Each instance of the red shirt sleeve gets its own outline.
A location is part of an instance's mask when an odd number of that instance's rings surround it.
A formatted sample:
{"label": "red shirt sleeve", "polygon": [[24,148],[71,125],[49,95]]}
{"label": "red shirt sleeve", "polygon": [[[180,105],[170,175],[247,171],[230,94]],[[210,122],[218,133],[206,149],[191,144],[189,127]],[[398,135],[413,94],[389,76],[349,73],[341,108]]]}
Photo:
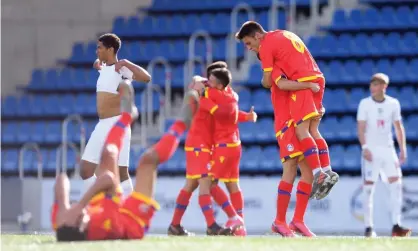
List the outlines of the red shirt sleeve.
{"label": "red shirt sleeve", "polygon": [[275,83],[277,86],[277,83],[280,79],[285,78],[286,78],[286,77],[280,68],[275,67],[272,72],[272,75],[271,75],[273,83]]}
{"label": "red shirt sleeve", "polygon": [[265,40],[260,44],[259,53],[259,55],[262,66],[264,72],[270,72],[273,70],[274,58],[272,43],[272,42],[266,39],[268,39],[266,36]]}

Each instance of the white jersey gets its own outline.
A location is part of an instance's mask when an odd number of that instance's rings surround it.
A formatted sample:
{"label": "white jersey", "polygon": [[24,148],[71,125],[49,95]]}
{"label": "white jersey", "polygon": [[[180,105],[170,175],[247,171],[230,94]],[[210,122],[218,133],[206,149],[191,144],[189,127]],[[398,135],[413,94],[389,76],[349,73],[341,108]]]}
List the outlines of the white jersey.
{"label": "white jersey", "polygon": [[366,143],[369,146],[388,146],[392,147],[394,144],[393,139],[392,126],[395,121],[401,121],[401,110],[399,101],[395,98],[386,95],[384,101],[380,102],[376,102],[370,97],[362,99],[359,105],[357,115],[357,121],[366,121],[365,137]]}
{"label": "white jersey", "polygon": [[118,94],[117,90],[120,82],[124,79],[127,79],[131,81],[133,80],[133,72],[128,69],[128,68],[124,66],[120,68],[120,73],[116,72],[115,69],[115,65],[106,66],[104,63],[101,67],[101,70],[99,70],[100,75],[97,81],[96,92],[106,92],[111,93]]}

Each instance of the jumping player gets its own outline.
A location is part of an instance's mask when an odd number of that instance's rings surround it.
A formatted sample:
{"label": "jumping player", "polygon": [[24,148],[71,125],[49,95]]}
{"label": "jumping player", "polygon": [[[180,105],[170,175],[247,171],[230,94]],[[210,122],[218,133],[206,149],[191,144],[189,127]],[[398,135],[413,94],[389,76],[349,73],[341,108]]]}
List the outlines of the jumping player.
{"label": "jumping player", "polygon": [[[325,83],[324,77],[309,51],[301,39],[295,34],[285,30],[278,30],[266,32],[260,24],[253,21],[249,21],[244,23],[240,29],[236,34],[236,38],[244,42],[244,43],[249,50],[259,53],[264,73],[262,83],[265,88],[270,88],[272,85],[271,79],[272,79],[271,73],[274,67],[281,71],[282,78],[278,81],[279,85],[282,89],[290,91],[290,103],[289,107],[292,120],[296,123],[296,135],[299,141],[306,160],[314,174],[313,192],[311,196],[320,199],[326,196],[338,180],[338,175],[331,170],[328,148],[327,144],[321,135],[318,129],[321,117],[325,111],[322,105]],[[290,83],[302,83],[304,82],[314,82],[319,84],[320,89],[317,93],[313,94],[311,90],[307,89],[301,85],[286,85]],[[288,86],[285,88],[280,86]]]}
{"label": "jumping player", "polygon": [[[303,157],[303,152],[295,132],[295,124],[290,115],[289,100],[290,92],[281,90],[277,84],[281,78],[281,72],[275,69],[272,72],[272,82],[274,83],[271,88],[271,100],[273,104],[274,112],[274,123],[276,135],[280,151],[280,156],[283,167],[283,172],[281,180],[278,186],[277,207],[276,218],[272,225],[272,231],[286,237],[294,237],[294,231],[307,237],[311,237],[315,236],[304,223],[304,217],[308,203],[312,188],[313,174]],[[286,222],[286,215],[294,183],[297,173],[298,164],[299,164],[301,175],[297,188],[295,214],[289,226]],[[307,83],[308,88],[315,92],[319,90],[319,85],[314,83]]]}
{"label": "jumping player", "polygon": [[[373,199],[375,184],[380,174],[385,182],[389,183],[389,194],[391,210],[391,218],[393,226],[392,231],[392,236],[397,236],[402,237],[411,235],[411,229],[400,226],[402,209],[402,171],[400,167],[406,160],[407,156],[405,133],[402,121],[400,104],[398,100],[385,94],[387,88],[389,83],[389,78],[386,74],[378,73],[372,76],[370,86],[371,96],[361,100],[358,109],[357,117],[358,125],[358,135],[362,150],[362,173],[364,180],[363,190],[364,192],[364,211],[365,237],[372,237],[376,235],[373,229]],[[400,151],[399,160],[396,155],[396,151],[394,145],[392,131],[392,125],[394,126]]]}
{"label": "jumping player", "polygon": [[[213,144],[213,136],[214,132],[213,119],[213,113],[219,112],[219,106],[212,102],[208,102],[208,98],[203,96],[200,101],[200,107],[193,121],[187,137],[185,146],[186,156],[186,184],[180,192],[176,201],[176,206],[171,223],[168,230],[168,234],[182,236],[190,234],[180,223],[186,209],[189,203],[190,198],[195,189],[201,184],[199,191],[199,204],[201,204],[203,213],[205,217],[208,227],[207,234],[212,234],[218,227],[215,220],[212,208],[206,206],[212,204],[209,194],[213,196],[215,200],[223,209],[229,218],[235,217],[237,213],[224,191],[218,186],[211,187],[211,179],[208,175],[210,164],[212,157],[211,153]],[[209,93],[209,89],[205,89],[205,83],[207,79],[195,75],[190,86],[191,88],[204,91],[204,93]],[[209,76],[212,70],[222,68],[227,68],[227,63],[219,61],[211,64],[207,67],[207,76]],[[252,120],[257,115],[253,112],[247,113],[240,111],[242,121]],[[232,204],[237,200],[232,195],[230,199],[235,199]]]}
{"label": "jumping player", "polygon": [[[99,37],[97,43],[97,54],[98,58],[93,66],[99,71],[100,75],[97,81],[97,85],[96,89],[97,95],[97,111],[99,120],[87,144],[81,160],[80,169],[81,178],[86,181],[86,186],[88,186],[94,181],[95,177],[94,173],[99,162],[106,136],[114,124],[120,117],[120,98],[118,92],[118,86],[122,79],[134,80],[147,83],[151,78],[148,72],[141,67],[125,59],[119,60],[117,54],[122,45],[119,37],[114,34],[107,33]],[[131,132],[130,126],[128,126],[123,143],[118,162],[121,182],[125,194],[129,194],[132,190],[132,183],[129,177],[128,169],[130,148]]]}

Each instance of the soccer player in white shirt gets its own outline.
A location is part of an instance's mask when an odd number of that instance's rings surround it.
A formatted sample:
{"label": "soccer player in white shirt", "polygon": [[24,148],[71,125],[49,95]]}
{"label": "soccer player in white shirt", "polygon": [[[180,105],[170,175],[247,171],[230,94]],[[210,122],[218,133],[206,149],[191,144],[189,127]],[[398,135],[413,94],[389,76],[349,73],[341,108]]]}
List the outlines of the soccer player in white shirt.
{"label": "soccer player in white shirt", "polygon": [[[142,82],[149,82],[151,78],[148,72],[141,67],[125,59],[119,60],[117,56],[118,51],[121,47],[121,40],[117,35],[109,33],[103,35],[98,38],[96,53],[98,57],[93,66],[100,72],[97,82],[96,92],[97,110],[99,120],[87,144],[82,157],[80,172],[82,179],[86,181],[86,185],[90,184],[94,181],[95,177],[94,173],[100,160],[102,149],[105,142],[106,136],[111,128],[118,120],[120,116],[120,104],[121,100],[118,91],[119,84],[123,79],[136,80]],[[131,133],[130,126],[126,131],[118,162],[121,185],[125,195],[132,193],[132,183],[128,173]]]}
{"label": "soccer player in white shirt", "polygon": [[[402,203],[402,172],[400,167],[405,161],[407,157],[405,133],[401,118],[401,110],[399,101],[395,98],[386,95],[385,93],[389,83],[389,78],[386,74],[378,73],[372,76],[370,87],[371,96],[366,98],[362,99],[359,105],[357,114],[358,130],[358,135],[362,150],[362,174],[364,181],[363,192],[364,190],[364,212],[365,236],[370,237],[377,236],[373,229],[373,197],[375,184],[380,174],[383,181],[388,182],[390,194],[391,216],[393,226],[392,231],[392,236],[410,236],[411,230],[400,226],[401,211]],[[398,144],[400,149],[399,160],[397,156],[394,145],[392,131],[392,125],[394,125]]]}

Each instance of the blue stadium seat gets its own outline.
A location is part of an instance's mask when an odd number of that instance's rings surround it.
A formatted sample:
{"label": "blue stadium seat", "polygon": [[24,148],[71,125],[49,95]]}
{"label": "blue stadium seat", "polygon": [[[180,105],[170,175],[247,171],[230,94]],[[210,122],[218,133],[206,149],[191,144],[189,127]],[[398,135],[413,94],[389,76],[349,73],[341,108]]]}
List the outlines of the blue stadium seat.
{"label": "blue stadium seat", "polygon": [[262,78],[262,70],[260,65],[258,64],[253,64],[250,69],[248,81],[247,85],[254,86],[259,86]]}
{"label": "blue stadium seat", "polygon": [[177,171],[181,169],[182,169],[183,164],[185,161],[185,153],[183,150],[179,149],[167,163],[167,169],[171,171]]}
{"label": "blue stadium seat", "polygon": [[56,149],[51,149],[53,150],[49,150],[47,154],[48,157],[47,158],[44,162],[44,167],[45,171],[50,172],[54,172],[56,171],[57,151]]}
{"label": "blue stadium seat", "polygon": [[351,111],[357,111],[358,107],[359,104],[362,99],[367,97],[368,95],[368,94],[364,89],[360,88],[356,88],[351,90],[348,103],[348,109]]}
{"label": "blue stadium seat", "polygon": [[[418,122],[418,116],[414,115],[416,116],[410,116],[405,122],[405,128],[406,138],[409,140],[417,140],[418,138],[418,126],[417,128]],[[411,156],[410,153],[409,156]]]}
{"label": "blue stadium seat", "polygon": [[83,69],[78,69],[74,70],[74,76],[73,81],[71,85],[70,89],[76,90],[83,89],[83,88],[86,84],[87,80],[86,81],[87,76],[86,75],[86,71]]}
{"label": "blue stadium seat", "polygon": [[242,165],[243,168],[244,166],[244,170],[255,172],[256,171],[260,168],[260,161],[262,153],[261,147],[257,146],[256,146],[248,148],[244,153],[241,161]]}
{"label": "blue stadium seat", "polygon": [[[17,172],[18,170],[18,150],[14,149],[12,150],[5,150],[4,159],[2,155],[2,171],[11,172]],[[3,149],[2,152],[3,154]]]}
{"label": "blue stadium seat", "polygon": [[55,69],[48,69],[45,75],[45,83],[44,85],[46,90],[53,90],[57,88],[59,80],[58,71]]}
{"label": "blue stadium seat", "polygon": [[[273,121],[270,119],[260,119],[262,120],[258,120],[256,124],[256,128],[255,135],[257,142],[261,142],[263,143],[267,142],[271,142],[275,140],[275,135]],[[252,122],[248,122],[246,123],[250,123]]]}
{"label": "blue stadium seat", "polygon": [[411,9],[406,6],[401,6],[396,10],[394,26],[397,27],[401,28],[410,27],[412,22],[412,13]]}
{"label": "blue stadium seat", "polygon": [[384,55],[388,55],[387,49],[387,45],[385,43],[385,37],[383,33],[375,33],[370,37],[368,47],[369,45],[369,49],[368,49],[371,55],[380,57],[380,56]]}
{"label": "blue stadium seat", "polygon": [[175,87],[180,88],[184,86],[184,66],[182,66],[181,65],[173,68],[172,75],[172,86]]}
{"label": "blue stadium seat", "polygon": [[418,147],[416,147],[414,152],[413,153],[409,153],[410,163],[409,161],[410,165],[409,165],[413,170],[417,171],[418,169]]}
{"label": "blue stadium seat", "polygon": [[98,76],[99,78],[99,73],[98,71],[94,69],[89,69],[87,73],[87,80],[86,84],[82,87],[82,90],[95,90],[96,88],[97,82]]}
{"label": "blue stadium seat", "polygon": [[37,170],[38,158],[37,154],[33,151],[27,150],[29,151],[24,152],[23,155],[23,166],[24,172],[36,172]]}
{"label": "blue stadium seat", "polygon": [[386,59],[382,59],[382,60],[377,61],[375,68],[377,72],[382,72],[387,73],[390,77],[392,69],[390,61]]}
{"label": "blue stadium seat", "polygon": [[61,137],[62,133],[61,126],[62,126],[60,122],[48,122],[46,127],[45,142],[48,143],[57,143],[61,141]]}
{"label": "blue stadium seat", "polygon": [[335,129],[339,128],[339,124],[336,117],[332,117],[326,116],[324,121],[321,121],[320,127],[321,133],[324,138],[328,140],[335,140],[337,137],[336,132],[338,131]]}
{"label": "blue stadium seat", "polygon": [[25,117],[29,116],[31,107],[32,107],[32,98],[29,96],[25,96],[27,95],[23,96],[19,99],[19,102],[17,106],[16,115],[19,117]]}
{"label": "blue stadium seat", "polygon": [[342,63],[339,61],[331,61],[328,66],[329,72],[331,74],[325,76],[328,82],[330,82],[330,84],[335,84],[340,82],[340,77],[342,73]]}
{"label": "blue stadium seat", "polygon": [[361,11],[359,9],[355,9],[351,11],[351,12],[348,19],[347,18],[346,25],[347,29],[356,30],[363,28],[364,24],[364,18]]}
{"label": "blue stadium seat", "polygon": [[[265,113],[270,112],[272,111],[270,99],[270,95],[267,91],[263,90],[258,90],[254,92],[253,91],[252,100],[252,105],[256,106],[255,107],[255,110],[259,113]],[[269,101],[267,102],[259,102],[263,100],[264,101]]]}
{"label": "blue stadium seat", "polygon": [[345,57],[349,56],[350,54],[350,45],[353,38],[351,35],[347,34],[342,34],[342,35],[338,37],[337,43],[337,47],[335,53],[336,56]]}
{"label": "blue stadium seat", "polygon": [[370,77],[371,77],[374,71],[374,65],[373,61],[369,60],[363,60],[359,65],[359,69],[357,78],[360,84],[361,83],[367,83],[370,81]]}
{"label": "blue stadium seat", "polygon": [[118,16],[114,19],[113,23],[112,32],[120,36],[125,36],[126,34],[125,22],[125,18],[122,16]]}
{"label": "blue stadium seat", "polygon": [[323,103],[327,111],[332,112],[342,112],[346,110],[347,104],[347,98],[344,90],[336,90],[334,91],[329,89],[325,91]]}
{"label": "blue stadium seat", "polygon": [[401,49],[401,41],[402,41],[401,37],[399,33],[392,32],[387,36],[386,41],[386,46],[387,46],[386,50],[388,55],[397,55]]}
{"label": "blue stadium seat", "polygon": [[399,92],[397,88],[395,88],[391,87],[393,88],[389,88],[386,90],[386,94],[392,97],[399,99]]}
{"label": "blue stadium seat", "polygon": [[251,100],[252,102],[251,96],[251,92],[247,89],[241,88],[238,93],[239,95],[239,109],[244,111],[248,111],[252,105]]}
{"label": "blue stadium seat", "polygon": [[252,123],[239,123],[240,137],[242,141],[247,142],[254,142],[255,140],[255,135],[254,133],[257,128],[256,129],[256,124]]}
{"label": "blue stadium seat", "polygon": [[405,84],[406,80],[405,73],[404,74],[405,71],[408,67],[408,62],[404,59],[397,59],[393,62],[392,67],[390,78],[391,83],[400,84]]}
{"label": "blue stadium seat", "polygon": [[2,116],[9,117],[13,117],[15,116],[17,111],[18,101],[16,97],[12,96],[7,96],[6,98],[2,100]]}
{"label": "blue stadium seat", "polygon": [[18,126],[16,137],[16,141],[21,144],[29,142],[31,133],[32,131],[32,125],[28,122],[20,122]]}
{"label": "blue stadium seat", "polygon": [[345,153],[344,149],[342,145],[333,145],[329,147],[329,152],[331,163],[331,167],[332,165],[333,170],[338,171],[343,169],[344,165],[344,157]]}
{"label": "blue stadium seat", "polygon": [[18,133],[18,124],[15,122],[10,122],[4,123],[3,121],[1,131],[2,136],[2,140],[1,138],[3,144],[7,144],[14,143],[16,140],[16,136]]}
{"label": "blue stadium seat", "polygon": [[349,117],[347,116],[345,117],[344,117],[340,120],[337,134],[339,139],[346,140],[351,140],[355,138],[356,129],[357,127],[356,122],[353,117]]}
{"label": "blue stadium seat", "polygon": [[321,38],[317,36],[313,36],[311,37],[310,37],[307,43],[306,43],[311,53],[314,57],[318,56],[322,56],[321,51]]}
{"label": "blue stadium seat", "polygon": [[328,35],[324,37],[321,42],[321,46],[320,55],[324,57],[332,57],[335,51],[335,45],[337,45],[337,40],[335,36],[333,35]]}
{"label": "blue stadium seat", "polygon": [[73,82],[73,71],[68,68],[65,68],[61,70],[58,76],[57,84],[56,86],[56,90],[70,90]]}
{"label": "blue stadium seat", "polygon": [[344,156],[344,165],[345,169],[352,171],[359,171],[360,169],[361,150],[360,150],[359,146],[355,145],[350,145],[346,150]]}
{"label": "blue stadium seat", "polygon": [[345,63],[344,64],[342,70],[342,74],[340,78],[341,79],[341,83],[349,84],[350,85],[358,82],[358,80],[357,78],[359,70],[358,65],[355,60],[350,60]]}
{"label": "blue stadium seat", "polygon": [[406,72],[405,73],[407,77],[409,83],[414,83],[418,82],[418,71],[415,69],[418,69],[418,59],[413,59],[410,63],[408,68]]}
{"label": "blue stadium seat", "polygon": [[[85,52],[84,51],[84,47],[83,43],[78,42],[73,45],[71,57],[69,61],[73,63],[78,63],[83,62]],[[118,34],[120,33],[115,33]]]}
{"label": "blue stadium seat", "polygon": [[351,41],[349,49],[352,54],[358,56],[365,56],[371,54],[373,49],[374,49],[374,46],[371,45],[369,41],[369,37],[366,34],[362,33],[358,33],[358,34],[354,36],[353,40]]}
{"label": "blue stadium seat", "polygon": [[96,52],[97,46],[97,45],[96,41],[92,41],[87,44],[86,52],[85,53],[82,61],[87,63],[93,63],[92,61],[97,58]]}
{"label": "blue stadium seat", "polygon": [[361,26],[365,28],[366,29],[372,30],[373,29],[381,28],[383,24],[382,25],[380,14],[377,9],[368,9],[363,12],[363,22]]}
{"label": "blue stadium seat", "polygon": [[347,20],[346,15],[344,10],[340,9],[335,11],[333,16],[332,25],[331,27],[335,30],[344,30],[347,26]]}
{"label": "blue stadium seat", "polygon": [[399,99],[401,104],[402,110],[413,110],[418,108],[417,106],[418,102],[418,97],[416,93],[416,90],[411,86],[409,87],[405,87],[400,90],[399,95]]}
{"label": "blue stadium seat", "polygon": [[45,116],[56,116],[60,114],[59,112],[60,98],[59,99],[58,95],[49,95],[51,96],[46,96],[45,99],[44,112]]}
{"label": "blue stadium seat", "polygon": [[34,142],[39,144],[44,142],[44,136],[46,132],[46,127],[45,122],[36,122],[32,124],[32,132],[30,136],[30,141]]}
{"label": "blue stadium seat", "polygon": [[270,146],[265,148],[264,147],[263,152],[260,161],[260,167],[265,171],[273,171],[278,168],[279,164],[281,160],[280,159],[279,152],[276,146]]}
{"label": "blue stadium seat", "polygon": [[65,116],[69,115],[74,113],[74,96],[70,94],[64,94],[66,95],[59,96],[58,111],[59,114]]}
{"label": "blue stadium seat", "polygon": [[404,34],[402,42],[403,42],[403,45],[404,49],[400,51],[407,55],[414,55],[418,54],[418,36],[416,32],[408,32]]}
{"label": "blue stadium seat", "polygon": [[140,31],[140,24],[139,20],[137,16],[130,16],[127,21],[125,25],[125,36],[139,36],[140,34],[139,29]]}
{"label": "blue stadium seat", "polygon": [[33,90],[41,90],[45,88],[44,85],[44,74],[42,70],[40,69],[36,69],[32,71],[31,79],[28,85],[28,89]]}
{"label": "blue stadium seat", "polygon": [[380,24],[379,26],[384,29],[389,29],[397,27],[397,24],[395,19],[396,15],[395,9],[392,7],[390,7],[386,6],[381,9],[379,18]]}

